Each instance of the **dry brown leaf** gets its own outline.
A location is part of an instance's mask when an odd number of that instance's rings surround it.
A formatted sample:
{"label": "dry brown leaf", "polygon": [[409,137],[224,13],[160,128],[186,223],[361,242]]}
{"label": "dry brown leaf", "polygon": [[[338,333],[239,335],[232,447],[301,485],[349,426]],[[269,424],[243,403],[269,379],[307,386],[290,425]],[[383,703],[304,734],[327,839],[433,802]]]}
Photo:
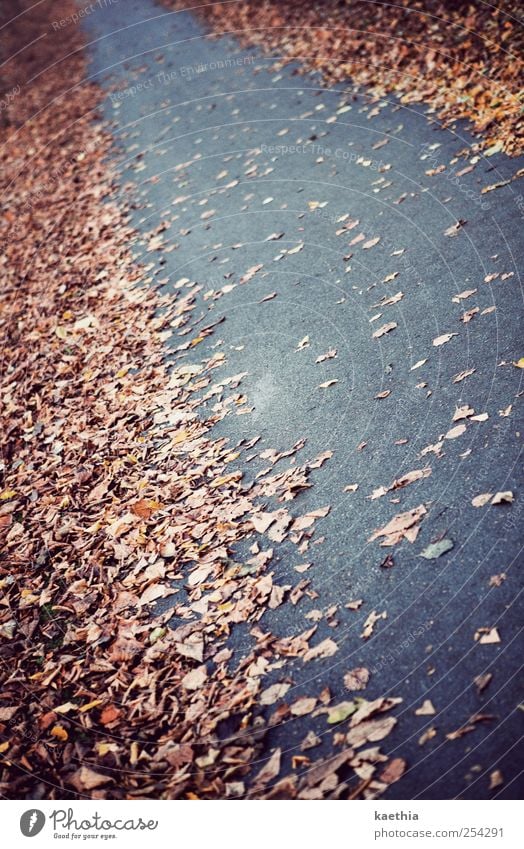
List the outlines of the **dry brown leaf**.
{"label": "dry brown leaf", "polygon": [[493,790],[500,786],[504,783],[504,779],[501,770],[497,769],[490,772],[490,777],[489,790]]}
{"label": "dry brown leaf", "polygon": [[395,758],[390,761],[381,773],[379,777],[379,780],[389,785],[399,780],[405,772],[407,764],[403,758]]}
{"label": "dry brown leaf", "polygon": [[381,529],[375,531],[367,541],[372,542],[380,537],[384,537],[384,541],[380,544],[383,546],[395,545],[404,537],[411,542],[415,541],[418,531],[417,524],[427,512],[426,507],[422,504],[417,507],[403,513],[397,515]]}
{"label": "dry brown leaf", "polygon": [[388,322],[376,330],[372,335],[373,338],[379,338],[397,328],[397,322]]}
{"label": "dry brown leaf", "polygon": [[[437,347],[442,345],[450,341],[453,337],[459,335],[453,332],[451,333],[447,333],[437,337],[433,341],[433,346]],[[458,381],[453,381],[456,382]]]}
{"label": "dry brown leaf", "polygon": [[426,699],[419,708],[414,711],[416,715],[422,716],[435,715],[436,711],[430,699]]}
{"label": "dry brown leaf", "polygon": [[284,696],[289,689],[291,685],[283,682],[274,684],[261,692],[260,697],[260,704],[264,706],[272,705],[273,704]]}
{"label": "dry brown leaf", "polygon": [[370,675],[369,670],[363,667],[357,667],[344,674],[344,686],[350,691],[358,691],[366,688]]}
{"label": "dry brown leaf", "polygon": [[338,650],[337,644],[330,638],[326,638],[316,646],[307,650],[303,657],[303,662],[305,663],[312,660],[323,659],[333,656]]}
{"label": "dry brown leaf", "polygon": [[387,618],[387,612],[385,611],[378,613],[375,611],[371,611],[364,623],[363,630],[360,636],[364,639],[368,639],[372,634],[374,630],[375,625],[379,620]]}
{"label": "dry brown leaf", "polygon": [[110,776],[101,774],[85,766],[82,766],[70,776],[69,781],[79,793],[83,793],[105,785],[115,780]]}
{"label": "dry brown leaf", "polygon": [[255,787],[264,786],[277,777],[280,771],[281,759],[281,748],[276,748],[273,753],[254,778]]}
{"label": "dry brown leaf", "polygon": [[481,644],[496,644],[501,642],[500,636],[496,627],[491,628],[483,627],[476,630],[474,637],[475,641],[477,641]]}
{"label": "dry brown leaf", "polygon": [[294,703],[290,705],[290,711],[292,715],[297,716],[301,716],[306,715],[312,712],[316,706],[317,702],[316,698],[312,697],[302,697],[297,699]]}
{"label": "dry brown leaf", "polygon": [[493,673],[484,673],[474,678],[473,681],[477,690],[477,693],[480,695],[483,691],[490,683],[493,677]]}
{"label": "dry brown leaf", "polygon": [[201,665],[187,673],[182,680],[182,687],[187,690],[196,690],[202,687],[206,680],[208,673],[205,665]]}
{"label": "dry brown leaf", "polygon": [[507,503],[511,503],[515,500],[512,491],[507,491],[497,492],[493,497],[490,504],[494,505]]}

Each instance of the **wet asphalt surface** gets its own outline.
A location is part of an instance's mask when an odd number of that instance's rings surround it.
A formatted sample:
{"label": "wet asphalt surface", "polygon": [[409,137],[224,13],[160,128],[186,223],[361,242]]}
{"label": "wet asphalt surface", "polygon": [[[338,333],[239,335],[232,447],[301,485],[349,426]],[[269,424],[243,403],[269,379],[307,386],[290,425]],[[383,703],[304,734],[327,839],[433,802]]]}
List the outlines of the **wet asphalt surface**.
{"label": "wet asphalt surface", "polygon": [[[334,456],[311,476],[315,485],[287,505],[296,515],[330,504],[331,514],[316,524],[315,538],[326,537],[303,558],[289,541],[276,546],[273,567],[280,583],[298,583],[294,564],[314,561],[307,575],[319,597],[268,612],[261,624],[281,634],[301,633],[308,625],[307,611],[339,604],[336,629],[321,621],[318,634],[335,638],[341,649],[329,662],[291,665],[297,695],[316,694],[326,685],[342,700],[341,679],[348,669],[365,665],[372,674],[365,696],[401,695],[397,727],[381,746],[389,755],[406,757],[410,769],[384,798],[518,798],[522,793],[521,631],[522,603],[518,570],[522,521],[522,482],[519,478],[521,372],[511,364],[524,354],[518,332],[523,301],[518,262],[523,256],[524,180],[482,195],[481,188],[508,179],[524,164],[498,153],[479,158],[472,170],[458,177],[473,155],[449,163],[474,140],[461,126],[442,131],[423,107],[402,107],[392,98],[377,105],[347,84],[323,89],[316,75],[299,76],[294,65],[275,70],[271,59],[226,37],[212,38],[190,13],[171,13],[147,0],[134,0],[98,9],[84,19],[92,77],[108,91],[102,112],[114,135],[120,197],[138,234],[132,251],[169,293],[184,276],[202,285],[195,310],[207,323],[224,318],[214,332],[184,358],[196,363],[216,349],[227,354],[222,376],[248,372],[241,385],[252,413],[226,416],[213,430],[233,443],[261,436],[257,448],[287,449],[304,437],[299,462],[331,449]],[[384,549],[367,538],[396,514],[421,504],[428,509],[415,542]],[[488,421],[468,421],[464,435],[443,441],[442,456],[419,453],[450,430],[456,407],[468,404]],[[407,472],[431,465],[432,476],[373,501],[367,496]],[[305,732],[288,723],[270,732],[269,745],[298,746]],[[470,500],[480,493],[513,490],[515,503],[475,509]],[[436,560],[423,560],[419,552],[442,535],[454,542],[453,549]],[[477,712],[492,716],[460,739],[445,739]],[[359,637],[370,610],[388,611],[367,642]],[[215,298],[204,294],[238,282],[248,269],[263,263],[251,280]],[[500,643],[481,644],[473,638],[477,629],[497,627]],[[240,626],[232,638],[239,657],[249,644],[248,627]],[[163,221],[172,222],[163,233],[163,248],[151,250],[150,233]],[[490,671],[494,676],[480,696],[472,679]],[[266,464],[257,458],[243,469],[247,482]],[[399,326],[377,340],[371,333],[390,320]],[[435,716],[415,715],[425,698],[432,700]],[[489,791],[489,774],[499,768],[504,785]],[[404,296],[396,305],[374,305],[401,290]],[[437,348],[431,340],[447,332],[458,334]],[[432,725],[438,734],[421,746],[419,737]],[[458,220],[466,222],[455,237],[443,233]],[[478,292],[457,304],[451,299],[468,288]],[[469,323],[459,321],[464,310],[480,308]],[[346,610],[344,603],[363,598],[359,611]],[[456,384],[452,378],[468,368],[475,373]],[[314,362],[331,347],[337,358]],[[392,569],[380,565],[389,552],[395,560]],[[352,230],[336,234],[351,219],[359,222]],[[507,577],[493,587],[489,578],[502,573]],[[378,235],[381,241],[369,249],[362,246]],[[185,340],[175,334],[171,341],[174,348]],[[362,231],[366,240],[348,245]],[[295,351],[306,335],[310,345]],[[357,492],[342,491],[357,482]],[[339,381],[323,390],[319,383]]]}

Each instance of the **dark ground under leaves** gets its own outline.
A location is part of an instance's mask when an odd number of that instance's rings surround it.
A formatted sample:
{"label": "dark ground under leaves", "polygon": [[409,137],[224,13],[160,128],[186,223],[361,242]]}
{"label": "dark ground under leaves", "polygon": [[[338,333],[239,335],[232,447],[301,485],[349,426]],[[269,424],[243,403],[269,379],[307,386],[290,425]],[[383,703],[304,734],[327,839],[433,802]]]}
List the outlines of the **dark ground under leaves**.
{"label": "dark ground under leaves", "polygon": [[[102,8],[86,18],[91,74],[107,91],[103,118],[112,122],[123,202],[139,235],[134,252],[169,293],[183,276],[202,283],[196,310],[225,320],[193,350],[176,355],[197,363],[221,340],[227,375],[248,372],[241,385],[250,414],[226,416],[215,429],[233,442],[261,436],[257,448],[287,449],[303,437],[307,442],[298,459],[332,449],[333,457],[314,473],[314,486],[296,499],[302,513],[330,504],[330,515],[317,523],[315,538],[326,537],[301,557],[287,541],[276,545],[273,566],[281,583],[297,583],[295,564],[313,562],[306,574],[317,596],[267,612],[260,625],[292,635],[308,627],[307,611],[339,604],[336,628],[321,620],[318,634],[338,641],[339,654],[319,664],[291,663],[295,695],[317,694],[326,684],[335,692],[346,669],[365,666],[372,674],[365,696],[402,696],[398,725],[383,744],[388,755],[406,758],[408,773],[388,790],[385,798],[518,798],[523,788],[517,763],[523,716],[517,684],[520,667],[518,562],[522,504],[518,478],[520,372],[512,363],[522,355],[518,334],[522,292],[518,268],[523,252],[523,202],[519,180],[481,195],[482,188],[511,178],[523,163],[499,154],[481,158],[469,173],[450,181],[451,159],[473,142],[461,126],[441,131],[423,108],[401,107],[392,97],[378,106],[347,84],[324,89],[315,75],[298,77],[292,64],[278,71],[256,50],[243,52],[230,37],[211,38],[190,13],[169,13],[147,0]],[[421,504],[429,510],[416,540],[385,549],[367,539],[395,514]],[[459,438],[444,440],[441,457],[419,453],[452,428],[454,409],[466,403],[490,419],[471,423]],[[411,470],[430,465],[432,476],[374,501],[365,497]],[[470,502],[478,493],[513,490],[514,503],[475,509]],[[271,730],[268,743],[288,749],[300,743],[293,721]],[[453,540],[453,549],[434,561],[419,557],[423,548],[442,537]],[[304,144],[308,139],[325,150],[287,154],[268,151],[265,146]],[[252,267],[263,263],[252,279],[215,299],[202,296],[238,281]],[[359,637],[370,611],[387,612],[368,641]],[[458,740],[445,739],[478,713],[491,716]],[[162,233],[163,246],[151,248],[150,232],[177,212],[181,217]],[[497,627],[501,643],[481,644],[473,638],[477,629]],[[249,641],[247,629],[238,625],[231,638],[239,657]],[[366,250],[348,243],[360,232],[381,242]],[[346,213],[360,224],[340,237],[338,219]],[[479,697],[472,679],[493,672],[491,683]],[[258,457],[242,469],[248,481],[265,465]],[[394,306],[372,306],[401,289],[405,296]],[[389,320],[398,328],[376,340],[371,333]],[[490,773],[500,769],[505,784],[489,791]],[[413,713],[428,698],[436,715],[422,716]],[[438,348],[431,341],[447,332],[459,334]],[[459,304],[451,299],[468,288],[478,292]],[[443,232],[458,220],[466,222],[452,238]],[[459,320],[463,310],[481,309],[467,324]],[[337,358],[314,363],[329,348],[337,348]],[[422,746],[420,736],[433,725],[438,733]],[[364,598],[360,611],[345,610],[344,603]],[[302,243],[304,248],[275,262],[275,256]],[[472,367],[475,373],[456,384],[452,377]],[[483,282],[494,271],[512,277]],[[491,576],[506,574],[499,587],[490,585]],[[432,177],[424,172],[442,164],[447,168]],[[455,173],[468,165],[467,155],[455,164]],[[398,270],[398,278],[383,284],[384,277]],[[359,490],[345,494],[344,487],[355,482]],[[390,552],[394,567],[380,567]],[[173,348],[185,340],[173,334]],[[295,350],[306,335],[310,344]],[[322,390],[320,382],[339,381]]]}

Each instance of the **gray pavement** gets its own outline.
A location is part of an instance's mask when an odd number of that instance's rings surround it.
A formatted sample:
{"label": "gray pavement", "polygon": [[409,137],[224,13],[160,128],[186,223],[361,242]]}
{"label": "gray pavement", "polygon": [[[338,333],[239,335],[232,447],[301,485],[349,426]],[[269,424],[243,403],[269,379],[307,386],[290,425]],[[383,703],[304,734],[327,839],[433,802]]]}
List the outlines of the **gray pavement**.
{"label": "gray pavement", "polygon": [[[183,276],[201,284],[195,312],[209,322],[226,319],[192,352],[175,352],[188,337],[172,336],[174,354],[197,363],[217,345],[228,356],[223,376],[248,372],[241,385],[252,413],[226,416],[214,429],[232,442],[262,436],[257,448],[287,449],[304,437],[299,461],[330,449],[334,456],[312,475],[315,484],[289,505],[301,513],[330,504],[330,515],[318,522],[315,537],[326,537],[303,558],[314,562],[307,575],[319,597],[270,611],[262,622],[282,634],[303,632],[308,610],[339,604],[337,629],[321,621],[318,633],[338,640],[340,652],[313,671],[299,662],[291,666],[297,694],[317,693],[325,683],[340,699],[343,672],[360,665],[372,671],[366,696],[401,695],[397,729],[382,744],[388,753],[406,758],[410,769],[384,798],[514,798],[521,795],[522,694],[517,685],[522,656],[520,629],[522,610],[518,570],[523,503],[518,471],[522,425],[519,394],[522,372],[511,363],[524,354],[518,331],[523,297],[518,265],[523,253],[523,180],[481,194],[481,188],[510,179],[523,163],[500,155],[455,157],[474,142],[462,125],[443,131],[423,107],[402,107],[392,98],[373,104],[348,83],[326,89],[315,74],[300,76],[292,64],[275,71],[271,59],[226,37],[212,38],[190,13],[171,13],[147,0],[105,6],[85,18],[92,75],[108,92],[102,112],[114,135],[121,199],[138,234],[133,250],[138,260],[152,264],[150,275],[170,293]],[[421,504],[428,509],[416,541],[385,548],[367,538],[396,514]],[[286,542],[276,546],[274,565],[281,583],[297,583],[297,548]],[[454,410],[467,404],[488,420],[464,419],[465,433],[442,441],[440,454],[420,452],[455,427]],[[304,724],[287,723],[270,731],[268,743],[290,750],[304,737]],[[374,500],[369,498],[374,489],[428,465],[431,476]],[[476,508],[470,503],[477,494],[509,490],[515,495],[514,503]],[[454,542],[453,549],[434,561],[419,557],[422,550],[443,535]],[[445,738],[479,712],[492,716],[458,739]],[[370,611],[387,612],[368,641],[359,637]],[[473,638],[479,628],[496,628],[501,642],[483,644]],[[162,248],[151,250],[150,233],[165,220]],[[232,640],[240,655],[250,639],[241,625]],[[252,480],[265,463],[258,458],[244,468],[246,481]],[[493,672],[489,686],[479,696],[472,679]],[[414,714],[426,698],[435,706],[435,716]],[[505,784],[490,791],[490,772],[501,770]],[[372,332],[391,321],[398,327],[376,339]],[[360,611],[347,610],[345,602],[364,598]],[[420,737],[432,725],[437,734],[421,746]],[[248,270],[261,264],[247,284],[238,285]],[[444,233],[459,220],[465,222],[453,237]],[[446,333],[457,334],[437,347],[432,341]],[[380,567],[388,552],[395,558],[393,568]],[[316,362],[329,349],[336,349],[337,357]],[[457,383],[453,378],[471,368],[475,372]],[[469,322],[460,321],[463,312],[476,308]],[[400,292],[397,303],[375,306]],[[469,289],[477,290],[466,299],[452,299]],[[344,492],[344,486],[357,483],[357,492]]]}

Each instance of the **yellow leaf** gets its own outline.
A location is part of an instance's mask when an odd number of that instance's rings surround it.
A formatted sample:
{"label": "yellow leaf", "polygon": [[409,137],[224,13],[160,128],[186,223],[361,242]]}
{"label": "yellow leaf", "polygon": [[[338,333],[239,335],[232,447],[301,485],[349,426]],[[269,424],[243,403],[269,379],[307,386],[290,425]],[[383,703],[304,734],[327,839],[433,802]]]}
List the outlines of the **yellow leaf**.
{"label": "yellow leaf", "polygon": [[11,489],[5,489],[0,495],[0,500],[8,500],[12,498],[16,495],[16,491]]}
{"label": "yellow leaf", "polygon": [[34,594],[31,590],[27,589],[23,589],[20,594],[21,598],[22,598],[29,602],[37,602],[39,598],[39,597]]}
{"label": "yellow leaf", "polygon": [[79,708],[79,712],[82,713],[87,711],[103,703],[103,699],[96,699]]}
{"label": "yellow leaf", "polygon": [[51,735],[56,738],[62,741],[67,741],[68,737],[68,733],[63,727],[59,725],[55,725],[51,731]]}
{"label": "yellow leaf", "polygon": [[224,458],[224,462],[228,463],[231,462],[235,461],[240,456],[240,452],[234,452],[229,454]]}
{"label": "yellow leaf", "polygon": [[514,365],[519,368],[524,369],[524,357],[521,357]]}
{"label": "yellow leaf", "polygon": [[173,444],[178,444],[184,441],[188,438],[190,434],[188,430],[182,429],[184,430],[179,431],[173,439]]}
{"label": "yellow leaf", "polygon": [[7,741],[5,742],[0,744],[0,753],[2,753],[6,751],[9,747],[10,743]]}
{"label": "yellow leaf", "polygon": [[235,472],[230,474],[218,477],[210,483],[210,488],[216,488],[223,485],[234,482],[239,480],[242,476],[240,472]]}
{"label": "yellow leaf", "polygon": [[115,743],[105,742],[98,742],[96,745],[96,749],[99,755],[103,757],[106,754],[112,752],[118,752],[118,747]]}

